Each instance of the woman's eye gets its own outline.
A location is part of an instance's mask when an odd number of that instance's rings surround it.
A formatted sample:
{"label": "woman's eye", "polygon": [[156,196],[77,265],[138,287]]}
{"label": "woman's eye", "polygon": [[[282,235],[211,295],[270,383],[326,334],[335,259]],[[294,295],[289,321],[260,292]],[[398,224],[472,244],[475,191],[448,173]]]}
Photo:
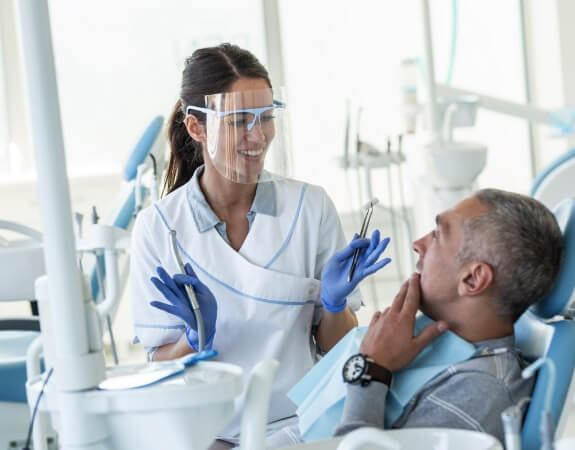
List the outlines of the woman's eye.
{"label": "woman's eye", "polygon": [[434,239],[438,239],[439,235],[439,230],[435,229],[432,231],[432,235]]}
{"label": "woman's eye", "polygon": [[247,126],[248,122],[244,119],[230,119],[227,121],[228,125],[238,128],[242,128]]}

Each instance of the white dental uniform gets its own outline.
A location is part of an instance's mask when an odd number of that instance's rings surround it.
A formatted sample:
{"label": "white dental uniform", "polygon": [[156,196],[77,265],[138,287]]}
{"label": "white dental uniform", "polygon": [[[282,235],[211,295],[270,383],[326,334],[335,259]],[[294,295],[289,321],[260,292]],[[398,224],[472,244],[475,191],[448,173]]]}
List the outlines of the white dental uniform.
{"label": "white dental uniform", "polygon": [[[219,306],[213,348],[219,352],[218,360],[243,366],[246,376],[254,365],[264,359],[272,358],[281,362],[273,383],[269,414],[270,432],[286,424],[282,419],[294,416],[296,407],[285,394],[314,364],[315,348],[311,339],[311,326],[321,318],[320,279],[322,267],[332,254],[346,245],[337,213],[332,202],[321,187],[286,179],[273,180],[276,205],[275,215],[255,214],[247,236],[238,252],[234,251],[213,226],[202,233],[194,221],[188,188],[184,185],[139,214],[132,236],[131,281],[135,336],[147,349],[178,341],[185,328],[184,323],[177,317],[148,305],[153,300],[166,301],[150,281],[158,266],[164,267],[169,274],[180,273],[171,248],[169,229],[175,229],[183,261],[191,263],[198,277],[213,293]],[[239,422],[237,417],[220,437],[224,439],[238,438]],[[361,300],[358,292],[347,299],[352,311],[359,308]]]}

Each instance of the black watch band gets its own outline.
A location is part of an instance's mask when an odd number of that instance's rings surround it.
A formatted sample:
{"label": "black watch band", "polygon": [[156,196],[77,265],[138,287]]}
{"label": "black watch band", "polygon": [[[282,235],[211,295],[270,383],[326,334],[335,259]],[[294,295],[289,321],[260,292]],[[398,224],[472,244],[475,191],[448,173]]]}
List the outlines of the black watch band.
{"label": "black watch band", "polygon": [[391,385],[392,373],[386,368],[376,363],[372,359],[365,355],[361,354],[354,354],[344,364],[342,373],[344,382],[352,384],[360,384],[363,386],[367,386],[373,380],[386,384],[388,387]]}
{"label": "black watch band", "polygon": [[390,387],[392,378],[392,372],[386,368],[374,362],[371,358],[367,358],[368,362],[367,374],[371,377],[371,380],[381,382]]}

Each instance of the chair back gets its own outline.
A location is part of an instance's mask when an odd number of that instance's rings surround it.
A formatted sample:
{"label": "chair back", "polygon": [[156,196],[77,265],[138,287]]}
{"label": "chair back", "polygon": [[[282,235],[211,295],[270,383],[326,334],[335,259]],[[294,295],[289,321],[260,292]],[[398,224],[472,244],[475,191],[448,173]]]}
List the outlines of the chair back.
{"label": "chair back", "polygon": [[[142,134],[127,159],[123,169],[123,177],[128,184],[121,193],[114,209],[106,218],[106,223],[125,230],[129,229],[134,222],[137,206],[136,198],[144,199],[150,190],[139,184],[136,179],[139,166],[146,163],[146,159],[151,154],[158,143],[164,120],[163,116],[157,116],[151,121]],[[92,297],[97,300],[102,294],[100,288],[100,283],[104,281],[99,279],[96,265],[92,270],[90,281]],[[98,256],[98,262],[102,270],[102,276],[105,276],[106,270],[103,256]]]}
{"label": "chair back", "polygon": [[575,184],[573,180],[575,177],[575,149],[572,149],[559,157],[546,167],[536,178],[533,184],[530,195],[544,204],[549,208],[553,210],[563,199],[570,198],[575,196]]}
{"label": "chair back", "polygon": [[[551,402],[551,413],[556,436],[560,436],[568,416],[575,387],[573,374],[575,370],[575,323],[572,319],[575,313],[575,197],[564,200],[553,210],[564,236],[565,251],[564,258],[558,277],[551,292],[525,312],[515,324],[516,345],[526,358],[534,360],[540,357],[549,358],[555,365],[556,375]],[[545,364],[539,371],[536,379],[531,401],[526,412],[522,430],[522,450],[535,450],[541,447],[540,427],[546,394],[549,386],[549,376],[548,369]]]}

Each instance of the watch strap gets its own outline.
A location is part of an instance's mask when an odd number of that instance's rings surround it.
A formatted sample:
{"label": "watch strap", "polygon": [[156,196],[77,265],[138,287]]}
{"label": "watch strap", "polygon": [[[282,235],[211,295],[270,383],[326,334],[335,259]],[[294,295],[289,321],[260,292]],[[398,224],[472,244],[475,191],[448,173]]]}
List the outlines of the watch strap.
{"label": "watch strap", "polygon": [[392,378],[392,372],[383,366],[376,363],[370,358],[366,357],[368,365],[366,374],[370,376],[371,380],[381,382],[390,387]]}

